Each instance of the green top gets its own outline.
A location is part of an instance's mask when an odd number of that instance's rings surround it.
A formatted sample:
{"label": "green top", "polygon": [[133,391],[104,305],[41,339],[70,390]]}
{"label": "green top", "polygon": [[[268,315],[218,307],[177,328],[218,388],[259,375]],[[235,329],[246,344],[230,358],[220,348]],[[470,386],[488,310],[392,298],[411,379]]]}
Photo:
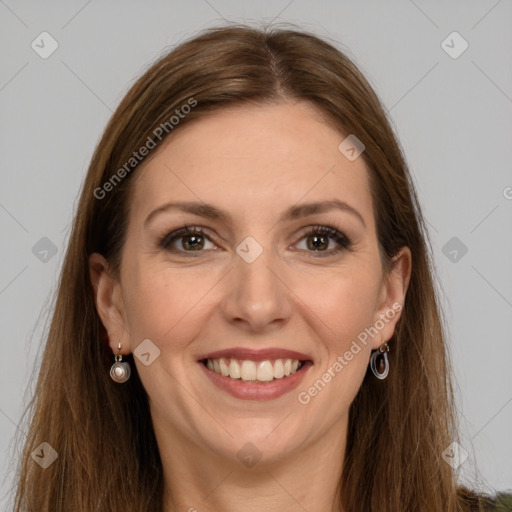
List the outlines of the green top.
{"label": "green top", "polygon": [[512,494],[502,492],[497,494],[493,497],[484,496],[480,496],[475,500],[471,500],[471,512],[512,512]]}
{"label": "green top", "polygon": [[512,512],[512,494],[505,492],[500,492],[493,496],[483,494],[479,494],[465,489],[462,494],[467,508],[463,510],[469,510],[472,512]]}
{"label": "green top", "polygon": [[512,494],[504,493],[500,493],[496,496],[495,505],[495,512],[512,512]]}

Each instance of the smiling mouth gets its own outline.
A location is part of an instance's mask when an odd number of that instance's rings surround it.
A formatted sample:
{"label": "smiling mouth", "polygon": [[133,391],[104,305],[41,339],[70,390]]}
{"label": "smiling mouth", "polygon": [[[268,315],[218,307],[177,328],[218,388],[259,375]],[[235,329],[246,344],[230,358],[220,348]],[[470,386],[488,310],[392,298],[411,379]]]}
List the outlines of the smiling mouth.
{"label": "smiling mouth", "polygon": [[285,358],[281,359],[271,359],[256,361],[246,359],[242,360],[233,358],[222,358],[204,359],[200,361],[203,364],[211,371],[221,376],[234,380],[243,381],[249,383],[268,383],[282,379],[286,379],[300,371],[312,361],[304,361],[296,359]]}

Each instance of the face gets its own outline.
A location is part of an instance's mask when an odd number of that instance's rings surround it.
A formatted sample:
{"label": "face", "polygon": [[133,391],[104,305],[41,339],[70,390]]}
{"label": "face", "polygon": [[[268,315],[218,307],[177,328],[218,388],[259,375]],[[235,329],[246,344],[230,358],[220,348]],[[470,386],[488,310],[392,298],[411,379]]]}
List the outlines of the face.
{"label": "face", "polygon": [[[113,352],[117,353],[117,339],[122,340],[122,353],[151,354],[133,359],[148,395],[155,430],[176,442],[223,459],[235,459],[243,446],[252,443],[264,462],[272,462],[311,446],[347,419],[348,409],[364,379],[371,352],[392,336],[404,300],[410,267],[407,247],[399,255],[395,271],[385,275],[379,253],[368,175],[362,156],[351,162],[337,148],[345,136],[326,123],[311,104],[288,103],[270,106],[235,106],[180,127],[137,172],[118,282],[109,275],[100,255],[90,257],[98,310],[109,335]],[[366,331],[377,324],[379,333],[373,337]],[[179,202],[188,207],[170,206]]]}

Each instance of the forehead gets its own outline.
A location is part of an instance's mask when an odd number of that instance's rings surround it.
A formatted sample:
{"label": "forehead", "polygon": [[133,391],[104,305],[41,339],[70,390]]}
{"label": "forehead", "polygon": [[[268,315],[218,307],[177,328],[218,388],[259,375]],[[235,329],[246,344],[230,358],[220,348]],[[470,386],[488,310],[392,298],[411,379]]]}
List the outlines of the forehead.
{"label": "forehead", "polygon": [[346,136],[327,122],[311,104],[301,102],[262,106],[248,105],[232,107],[209,114],[177,129],[138,170],[133,197],[132,212],[134,216],[143,216],[160,204],[173,200],[207,202],[244,219],[256,215],[277,215],[292,204],[333,199],[343,200],[356,207],[367,220],[373,216],[367,169],[362,157],[350,162],[337,148]]}

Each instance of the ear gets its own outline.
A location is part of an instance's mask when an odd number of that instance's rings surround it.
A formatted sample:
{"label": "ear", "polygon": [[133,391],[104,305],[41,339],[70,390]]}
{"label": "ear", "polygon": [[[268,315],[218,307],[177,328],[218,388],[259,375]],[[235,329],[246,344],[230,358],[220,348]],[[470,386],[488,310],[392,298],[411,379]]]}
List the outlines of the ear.
{"label": "ear", "polygon": [[383,343],[388,340],[393,336],[396,325],[402,313],[406,294],[409,285],[412,266],[412,257],[410,249],[406,246],[402,246],[393,260],[392,269],[384,276],[374,320],[374,328],[383,327],[378,329],[381,336],[374,336],[371,348],[376,349]]}
{"label": "ear", "polygon": [[[129,339],[124,306],[122,298],[120,282],[111,274],[107,260],[100,253],[92,253],[89,258],[89,270],[94,293],[95,303],[98,314],[107,332],[109,340],[109,344],[114,354],[119,354],[128,355],[131,351],[131,347],[129,343]],[[119,352],[118,343],[121,342],[121,349]]]}

